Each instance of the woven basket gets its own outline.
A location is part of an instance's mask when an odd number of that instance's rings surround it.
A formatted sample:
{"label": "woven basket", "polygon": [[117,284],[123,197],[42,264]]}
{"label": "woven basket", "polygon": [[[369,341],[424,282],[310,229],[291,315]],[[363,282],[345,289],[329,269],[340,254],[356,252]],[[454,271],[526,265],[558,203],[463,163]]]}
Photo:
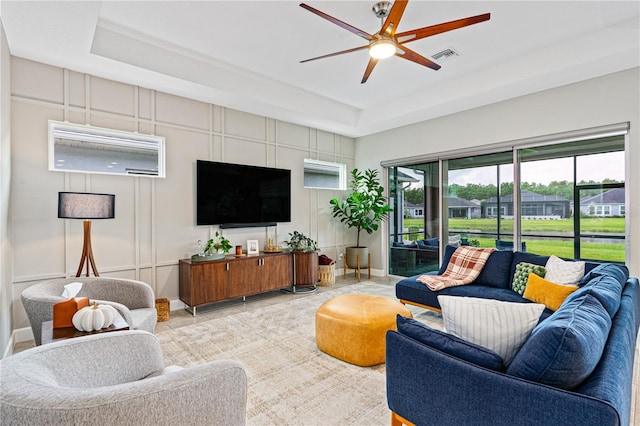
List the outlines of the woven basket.
{"label": "woven basket", "polygon": [[155,300],[155,305],[157,312],[157,321],[160,322],[166,321],[170,319],[170,303],[169,299],[165,298],[159,298]]}
{"label": "woven basket", "polygon": [[335,261],[333,261],[328,265],[319,265],[319,273],[320,279],[319,286],[331,286],[335,284]]}

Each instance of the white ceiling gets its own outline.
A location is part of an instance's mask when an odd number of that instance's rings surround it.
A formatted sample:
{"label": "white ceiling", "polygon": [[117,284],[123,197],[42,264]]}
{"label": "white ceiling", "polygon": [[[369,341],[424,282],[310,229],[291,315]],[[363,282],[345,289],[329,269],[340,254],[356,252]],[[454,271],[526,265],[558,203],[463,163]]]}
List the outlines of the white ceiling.
{"label": "white ceiling", "polygon": [[[296,1],[97,1],[1,1],[0,14],[12,55],[138,85],[349,136],[357,137],[546,89],[634,67],[640,66],[640,1],[410,1],[398,28],[399,32],[489,12],[491,20],[410,43],[408,47],[426,57],[452,46],[460,55],[442,63],[438,72],[394,56],[378,63],[366,84],[359,84],[369,57],[365,50],[302,64],[300,60],[367,44],[365,40],[299,7]],[[377,32],[382,22],[370,10],[375,1],[333,1],[305,0],[308,4],[369,33]]]}

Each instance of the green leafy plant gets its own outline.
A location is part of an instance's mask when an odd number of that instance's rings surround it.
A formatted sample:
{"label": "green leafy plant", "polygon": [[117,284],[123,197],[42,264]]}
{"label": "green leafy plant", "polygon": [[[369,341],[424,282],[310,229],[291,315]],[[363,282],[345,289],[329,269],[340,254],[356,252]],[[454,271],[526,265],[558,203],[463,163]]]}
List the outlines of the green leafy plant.
{"label": "green leafy plant", "polygon": [[224,237],[216,231],[214,238],[208,240],[203,250],[205,254],[217,253],[220,250],[227,254],[232,247],[229,240]]}
{"label": "green leafy plant", "polygon": [[317,242],[297,231],[292,232],[294,233],[289,233],[290,238],[288,241],[284,241],[290,248],[292,251],[301,252],[311,252],[317,250]]}
{"label": "green leafy plant", "polygon": [[393,211],[387,203],[383,194],[384,190],[377,177],[378,171],[370,168],[362,173],[356,168],[351,171],[351,179],[348,187],[352,191],[345,200],[340,201],[336,198],[330,200],[333,217],[339,218],[341,222],[352,228],[356,228],[357,235],[356,242],[356,247],[360,247],[360,232],[363,230],[370,234],[378,230],[379,224],[388,217],[388,214]]}

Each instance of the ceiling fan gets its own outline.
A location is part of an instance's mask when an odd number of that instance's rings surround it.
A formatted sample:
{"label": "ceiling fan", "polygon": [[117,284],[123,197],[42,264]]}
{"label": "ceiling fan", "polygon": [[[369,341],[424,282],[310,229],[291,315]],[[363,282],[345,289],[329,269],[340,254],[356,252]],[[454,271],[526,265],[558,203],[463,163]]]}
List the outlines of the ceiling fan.
{"label": "ceiling fan", "polygon": [[301,2],[301,7],[363,38],[369,42],[367,45],[328,54],[304,60],[300,63],[312,61],[353,52],[365,49],[369,49],[370,58],[362,79],[361,84],[366,82],[377,63],[379,59],[387,58],[394,55],[436,70],[442,68],[438,64],[407,48],[404,44],[410,42],[431,36],[489,20],[490,13],[469,17],[399,33],[396,32],[401,19],[409,0],[397,0],[392,4],[388,1],[380,1],[373,6],[373,11],[377,17],[384,20],[381,28],[376,34],[370,34]]}

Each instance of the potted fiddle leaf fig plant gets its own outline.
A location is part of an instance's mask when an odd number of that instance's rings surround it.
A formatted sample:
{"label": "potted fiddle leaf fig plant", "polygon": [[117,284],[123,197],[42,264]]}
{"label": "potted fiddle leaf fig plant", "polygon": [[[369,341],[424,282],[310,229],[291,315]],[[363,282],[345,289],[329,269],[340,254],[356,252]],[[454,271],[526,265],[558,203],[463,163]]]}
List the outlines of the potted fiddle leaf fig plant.
{"label": "potted fiddle leaf fig plant", "polygon": [[201,242],[199,240],[198,245],[202,247],[202,252],[193,256],[192,255],[192,260],[200,261],[203,260],[215,260],[224,258],[229,251],[232,247],[229,240],[216,231],[214,237],[208,240],[204,246],[201,246]]}
{"label": "potted fiddle leaf fig plant", "polygon": [[356,168],[351,171],[349,188],[352,192],[348,195],[346,199],[341,201],[336,198],[330,200],[333,217],[339,218],[342,223],[356,230],[356,247],[346,247],[346,255],[347,265],[351,268],[368,268],[368,247],[360,246],[360,235],[363,230],[370,234],[378,230],[380,223],[386,219],[393,210],[387,203],[383,188],[378,179],[378,171],[374,169],[369,169],[362,172]]}
{"label": "potted fiddle leaf fig plant", "polygon": [[317,242],[298,231],[294,231],[293,233],[289,233],[289,240],[284,241],[289,247],[293,254],[294,266],[294,286],[315,286],[319,281],[319,260]]}

